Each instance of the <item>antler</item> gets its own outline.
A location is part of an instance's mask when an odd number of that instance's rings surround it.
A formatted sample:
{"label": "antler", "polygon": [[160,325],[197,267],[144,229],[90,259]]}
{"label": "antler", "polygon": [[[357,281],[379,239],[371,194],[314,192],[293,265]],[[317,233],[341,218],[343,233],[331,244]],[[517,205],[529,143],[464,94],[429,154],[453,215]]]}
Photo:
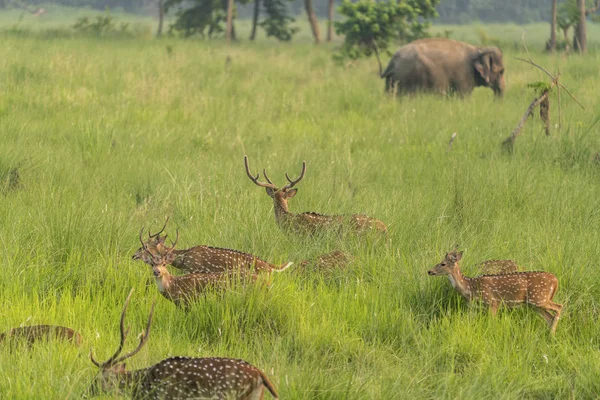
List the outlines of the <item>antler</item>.
{"label": "antler", "polygon": [[175,248],[178,241],[179,233],[177,228],[176,233],[176,238],[174,242],[172,242],[172,246],[171,247],[167,249],[165,256],[165,257],[170,254],[172,253],[172,252]]}
{"label": "antler", "polygon": [[127,308],[134,289],[132,287],[125,302],[120,321],[120,332],[121,336],[120,343],[117,350],[107,361],[100,363],[93,358],[93,349],[90,350],[90,359],[96,366],[104,369],[121,362],[130,357],[138,353],[146,342],[149,336],[151,324],[153,316],[155,304],[155,300],[153,301],[147,325],[146,330],[142,332],[142,336],[139,344],[135,350],[123,356],[118,357],[122,350],[128,334],[130,330],[129,328],[125,329],[124,324]]}
{"label": "antler", "polygon": [[257,186],[261,187],[270,188],[275,190],[279,190],[278,189],[270,180],[267,176],[266,174],[266,170],[262,170],[268,183],[258,181],[259,175],[258,173],[255,177],[254,177],[250,170],[248,162],[248,158],[246,154],[244,157],[244,161],[246,170],[248,176]]}
{"label": "antler", "polygon": [[139,238],[140,241],[142,245],[142,247],[144,251],[148,251],[148,249],[146,244],[143,240],[142,237],[143,232],[145,228],[143,226],[140,231]]}
{"label": "antler", "polygon": [[108,360],[103,363],[100,363],[95,360],[93,356],[93,350],[90,351],[90,358],[93,363],[97,366],[103,368],[107,367],[114,364],[114,360],[118,357],[122,350],[128,333],[129,333],[129,329],[125,330],[124,326],[124,322],[127,308],[134,289],[133,287],[129,293],[127,298],[125,302],[120,321],[120,328],[121,338],[120,343],[117,350]]}
{"label": "antler", "polygon": [[288,176],[287,171],[285,175],[289,183],[289,184],[284,187],[284,189],[288,189],[291,188],[302,180],[305,174],[306,170],[306,163],[307,162],[303,161],[301,174],[300,175],[296,180],[290,180],[289,175]]}
{"label": "antler", "polygon": [[155,234],[151,234],[149,230],[148,232],[149,238],[152,238],[156,237],[162,233],[166,227],[167,224],[169,220],[169,216],[167,216],[166,220],[162,228],[159,232]]}
{"label": "antler", "polygon": [[[152,320],[156,301],[156,298],[152,304],[146,328],[142,333],[138,346],[132,351],[123,356],[120,357],[112,363],[115,364],[122,362],[138,353],[145,344],[149,337]],[[129,329],[125,332],[128,333]]]}

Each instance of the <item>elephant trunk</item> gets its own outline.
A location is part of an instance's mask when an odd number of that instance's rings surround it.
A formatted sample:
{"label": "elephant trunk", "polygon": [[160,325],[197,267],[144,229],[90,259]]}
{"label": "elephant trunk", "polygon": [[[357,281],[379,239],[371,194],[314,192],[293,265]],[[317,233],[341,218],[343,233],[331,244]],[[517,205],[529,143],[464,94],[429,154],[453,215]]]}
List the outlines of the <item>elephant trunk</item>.
{"label": "elephant trunk", "polygon": [[506,85],[505,80],[503,75],[499,80],[492,88],[496,97],[501,98],[503,97],[505,91]]}

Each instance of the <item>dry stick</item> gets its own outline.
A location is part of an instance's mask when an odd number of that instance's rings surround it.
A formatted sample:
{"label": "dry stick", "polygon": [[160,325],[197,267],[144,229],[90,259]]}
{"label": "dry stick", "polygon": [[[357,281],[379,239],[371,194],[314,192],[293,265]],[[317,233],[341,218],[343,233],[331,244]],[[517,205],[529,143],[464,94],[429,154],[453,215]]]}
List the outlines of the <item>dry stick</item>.
{"label": "dry stick", "polygon": [[517,126],[512,132],[509,138],[506,139],[502,144],[506,146],[510,146],[514,145],[516,138],[520,133],[526,121],[536,107],[549,96],[549,91],[545,90],[540,96],[533,100],[527,109],[525,113],[519,122]]}
{"label": "dry stick", "polygon": [[457,136],[457,132],[454,132],[451,136],[447,149],[446,153],[448,153],[451,149],[454,141]]}
{"label": "dry stick", "polygon": [[[571,98],[580,106],[585,110],[583,106],[569,91],[565,86],[558,82],[560,74],[559,72],[555,77],[546,69],[533,61],[530,54],[524,39],[525,33],[522,34],[522,42],[527,54],[528,59],[525,59],[516,57],[517,60],[525,62],[538,68],[551,78],[552,82],[549,88],[543,91],[541,95],[532,101],[528,108],[516,127],[511,134],[503,143],[503,145],[512,147],[517,137],[520,133],[528,117],[533,114],[533,109],[545,101],[548,101],[550,91],[555,87],[557,87],[558,102],[559,128],[561,125],[560,94],[560,88],[564,89]],[[549,134],[548,127],[549,122],[545,120],[546,126],[546,133]]]}
{"label": "dry stick", "polygon": [[381,62],[379,53],[378,48],[374,39],[372,39],[372,45],[374,49],[379,66],[379,76],[382,77],[382,64]]}

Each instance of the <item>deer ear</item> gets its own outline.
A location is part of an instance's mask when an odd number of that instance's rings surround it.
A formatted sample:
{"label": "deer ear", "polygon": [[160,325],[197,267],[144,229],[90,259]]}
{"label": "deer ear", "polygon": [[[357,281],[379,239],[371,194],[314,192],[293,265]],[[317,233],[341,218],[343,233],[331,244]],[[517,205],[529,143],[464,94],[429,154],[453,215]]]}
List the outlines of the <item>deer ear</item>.
{"label": "deer ear", "polygon": [[267,187],[266,190],[267,194],[272,197],[273,197],[273,196],[275,192],[272,188]]}
{"label": "deer ear", "polygon": [[292,189],[287,191],[286,192],[286,198],[290,198],[294,197],[297,193],[297,189]]}
{"label": "deer ear", "polygon": [[456,262],[460,261],[462,258],[463,252],[461,251],[455,254],[455,258]]}

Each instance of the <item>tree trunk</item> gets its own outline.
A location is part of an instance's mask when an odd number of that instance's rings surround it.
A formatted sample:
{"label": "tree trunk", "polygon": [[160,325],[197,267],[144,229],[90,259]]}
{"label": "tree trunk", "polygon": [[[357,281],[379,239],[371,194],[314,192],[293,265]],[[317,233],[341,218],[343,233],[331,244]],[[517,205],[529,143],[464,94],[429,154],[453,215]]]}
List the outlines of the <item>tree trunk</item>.
{"label": "tree trunk", "polygon": [[556,36],[557,14],[557,0],[552,0],[551,25],[550,39],[547,45],[547,50],[553,53],[556,49]]}
{"label": "tree trunk", "polygon": [[333,27],[334,7],[334,0],[329,0],[328,9],[328,25],[327,40],[328,42],[332,41],[333,33]]}
{"label": "tree trunk", "polygon": [[320,35],[318,23],[312,4],[312,0],[305,0],[305,5],[306,11],[313,35],[316,44],[320,44]]}
{"label": "tree trunk", "polygon": [[251,40],[255,40],[256,35],[257,27],[260,11],[260,0],[255,0],[253,17],[251,34],[249,39]]}
{"label": "tree trunk", "polygon": [[227,9],[226,31],[226,40],[227,42],[231,42],[232,38],[233,28],[233,14],[234,0],[227,0],[227,6],[226,11]]}
{"label": "tree trunk", "polygon": [[158,12],[159,20],[158,22],[157,37],[161,37],[162,36],[163,28],[164,17],[165,13],[164,2],[163,0],[159,0],[158,3]]}
{"label": "tree trunk", "polygon": [[575,32],[573,42],[573,48],[581,53],[587,52],[587,42],[586,19],[586,5],[585,0],[577,0],[577,4],[579,11],[579,19],[575,29]]}

